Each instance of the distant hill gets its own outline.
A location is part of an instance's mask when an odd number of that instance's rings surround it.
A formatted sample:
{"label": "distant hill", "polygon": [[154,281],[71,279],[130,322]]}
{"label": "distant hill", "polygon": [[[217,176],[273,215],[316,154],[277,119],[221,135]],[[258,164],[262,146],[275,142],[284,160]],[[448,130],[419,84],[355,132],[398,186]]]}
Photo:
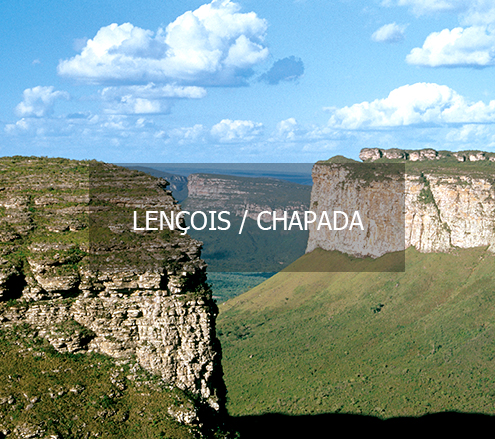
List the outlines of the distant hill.
{"label": "distant hill", "polygon": [[[286,231],[278,229],[274,231],[262,231],[255,222],[262,211],[277,212],[280,217],[285,210],[289,216],[295,211],[304,211],[309,209],[311,186],[265,177],[241,177],[237,176],[201,173],[188,175],[188,198],[182,202],[182,209],[190,211],[229,211],[231,226],[227,231],[211,231],[207,229],[201,231],[189,230],[191,236],[203,242],[202,256],[207,263],[209,272],[278,272],[304,254],[308,238],[308,232],[297,230]],[[262,222],[264,227],[270,226],[272,216],[265,215]],[[249,212],[241,235],[239,232],[245,210]]]}
{"label": "distant hill", "polygon": [[[223,361],[229,412],[244,419],[263,422],[267,413],[303,416],[309,425],[312,418],[331,419],[326,415],[347,414],[387,419],[449,412],[491,415],[495,415],[495,348],[493,341],[495,334],[495,215],[494,154],[472,151],[453,153],[428,149],[420,151],[382,150],[375,148],[363,150],[359,158],[369,163],[359,164],[340,157],[317,163],[313,168],[311,207],[318,212],[329,211],[336,205],[357,206],[370,221],[365,222],[364,239],[375,245],[376,238],[389,237],[392,244],[373,254],[359,248],[351,235],[336,236],[311,228],[306,254],[282,271],[251,290],[221,305],[217,326],[223,349]],[[399,250],[405,244],[405,265],[393,273]],[[403,201],[393,206],[391,201],[396,194],[403,194]],[[396,234],[392,226],[402,224],[406,226]],[[387,220],[386,211],[398,216]]]}

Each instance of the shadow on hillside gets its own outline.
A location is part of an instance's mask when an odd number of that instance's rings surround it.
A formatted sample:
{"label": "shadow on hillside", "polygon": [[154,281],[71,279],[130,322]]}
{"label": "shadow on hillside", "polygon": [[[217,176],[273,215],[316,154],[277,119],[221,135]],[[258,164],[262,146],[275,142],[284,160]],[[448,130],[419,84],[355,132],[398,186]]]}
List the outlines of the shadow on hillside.
{"label": "shadow on hillside", "polygon": [[[344,433],[352,437],[357,434],[375,432],[381,436],[390,434],[398,437],[406,432],[410,434],[424,434],[432,431],[431,428],[445,436],[451,432],[454,436],[467,427],[472,435],[476,436],[484,431],[492,431],[495,426],[495,416],[451,412],[447,412],[415,417],[390,418],[385,420],[370,416],[366,416],[346,414],[326,414],[293,416],[275,413],[252,416],[231,417],[231,429],[241,434],[240,439],[309,438],[307,439],[329,437]],[[483,429],[491,426],[490,430]]]}

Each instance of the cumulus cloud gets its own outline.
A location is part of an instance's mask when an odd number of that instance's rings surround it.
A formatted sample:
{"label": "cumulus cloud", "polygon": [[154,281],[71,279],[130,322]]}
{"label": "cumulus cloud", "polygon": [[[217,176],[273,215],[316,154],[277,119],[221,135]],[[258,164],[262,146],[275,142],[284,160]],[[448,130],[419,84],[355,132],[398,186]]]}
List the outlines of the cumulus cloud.
{"label": "cumulus cloud", "polygon": [[206,128],[201,124],[196,124],[191,127],[184,127],[172,129],[170,133],[170,137],[177,141],[181,145],[186,144],[201,143],[205,141],[205,137],[207,133]]}
{"label": "cumulus cloud", "polygon": [[406,25],[399,25],[394,22],[385,25],[381,27],[373,33],[371,37],[373,41],[378,42],[393,43],[402,42],[405,38],[405,34]]}
{"label": "cumulus cloud", "polygon": [[59,99],[63,99],[67,100],[70,99],[70,95],[64,91],[55,91],[53,86],[38,86],[33,88],[25,89],[23,93],[23,101],[18,104],[15,109],[15,113],[20,117],[44,117],[53,114],[53,109],[55,101]]}
{"label": "cumulus cloud", "polygon": [[193,11],[187,11],[164,29],[160,28],[156,33],[127,23],[102,27],[92,39],[88,40],[81,53],[70,59],[61,61],[58,66],[58,73],[63,76],[70,77],[92,83],[124,82],[139,83],[153,81],[208,85],[239,85],[245,83],[245,78],[253,74],[252,67],[264,60],[268,55],[268,49],[262,45],[268,24],[253,12],[241,13],[239,5],[229,0],[214,0]]}
{"label": "cumulus cloud", "polygon": [[433,67],[487,67],[495,64],[495,2],[491,0],[385,0],[383,4],[390,5],[407,6],[411,8],[413,12],[419,15],[441,12],[453,12],[458,14],[459,22],[463,26],[431,33],[425,40],[422,47],[416,47],[406,56],[406,61],[410,64]]}
{"label": "cumulus cloud", "polygon": [[153,83],[150,83],[144,86],[138,85],[134,86],[106,87],[100,92],[102,97],[105,99],[114,99],[126,94],[130,94],[136,97],[151,99],[180,98],[202,98],[206,95],[206,91],[203,87],[189,86],[179,86],[172,84],[168,84],[164,86],[157,86]]}
{"label": "cumulus cloud", "polygon": [[107,103],[106,113],[131,114],[169,113],[172,105],[173,98],[184,98],[197,99],[206,96],[206,91],[203,87],[189,86],[178,86],[174,84],[168,84],[164,86],[156,86],[153,82],[143,86],[129,86],[107,87],[100,91],[100,96]]}
{"label": "cumulus cloud", "polygon": [[260,136],[263,130],[263,124],[247,120],[235,120],[223,119],[222,121],[213,126],[210,132],[212,137],[222,143],[233,143],[250,141],[259,136]]}
{"label": "cumulus cloud", "polygon": [[486,104],[482,102],[471,103],[449,87],[432,83],[417,83],[410,85],[406,85],[393,90],[385,99],[377,99],[371,102],[364,102],[337,109],[329,109],[333,113],[329,121],[329,126],[344,129],[388,128],[393,127],[417,125],[425,125],[495,123],[495,99]]}
{"label": "cumulus cloud", "polygon": [[466,28],[457,27],[451,30],[445,29],[440,32],[435,32],[429,35],[421,48],[414,48],[406,58],[407,62],[410,64],[420,65],[433,67],[446,66],[454,67],[459,66],[470,66],[485,67],[495,64],[495,32],[491,32],[486,26],[473,26]]}
{"label": "cumulus cloud", "polygon": [[269,139],[270,142],[295,143],[301,143],[314,144],[319,142],[332,141],[340,141],[349,140],[352,135],[347,131],[342,130],[328,124],[321,125],[311,124],[300,124],[295,118],[291,117],[277,123],[276,128]]}
{"label": "cumulus cloud", "polygon": [[274,135],[275,138],[281,140],[292,141],[296,140],[297,134],[299,130],[298,124],[295,118],[289,118],[278,123]]}
{"label": "cumulus cloud", "polygon": [[475,25],[484,25],[491,26],[493,31],[493,26],[495,23],[495,3],[491,0],[479,0],[471,2],[470,7],[464,12],[460,14],[460,23],[468,26]]}
{"label": "cumulus cloud", "polygon": [[475,125],[472,124],[468,125],[464,125],[459,128],[454,128],[448,132],[445,139],[449,142],[455,143],[472,144],[476,142],[481,142],[485,141],[489,137],[495,140],[495,137],[492,132],[494,128],[490,129],[487,125]]}
{"label": "cumulus cloud", "polygon": [[291,56],[275,61],[270,70],[260,76],[260,80],[272,85],[278,84],[282,81],[292,81],[297,79],[303,75],[304,71],[304,65],[301,59]]}

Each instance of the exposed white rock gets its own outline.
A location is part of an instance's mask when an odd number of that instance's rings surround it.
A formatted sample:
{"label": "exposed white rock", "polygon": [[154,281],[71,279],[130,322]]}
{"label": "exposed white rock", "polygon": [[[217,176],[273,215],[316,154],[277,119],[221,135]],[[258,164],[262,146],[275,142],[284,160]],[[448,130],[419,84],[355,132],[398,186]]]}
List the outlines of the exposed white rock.
{"label": "exposed white rock", "polygon": [[[457,176],[455,171],[437,171],[420,175],[416,173],[405,174],[403,190],[404,199],[403,210],[403,228],[396,227],[401,218],[398,211],[395,215],[390,209],[396,209],[400,202],[398,198],[401,190],[397,182],[393,180],[364,182],[357,177],[349,177],[345,166],[318,164],[313,167],[314,184],[310,204],[316,212],[339,210],[361,210],[366,230],[361,233],[355,230],[345,232],[341,231],[316,230],[314,225],[310,230],[307,253],[318,247],[327,250],[338,250],[352,255],[377,257],[389,252],[396,251],[412,246],[422,252],[444,252],[454,248],[467,248],[487,246],[490,251],[495,251],[495,186],[488,170],[483,174],[462,173]],[[468,156],[470,161],[486,160],[486,154],[479,153]],[[422,151],[424,157],[431,161],[438,156],[436,152]],[[422,160],[419,152],[415,159]],[[372,156],[366,151],[366,157]]]}

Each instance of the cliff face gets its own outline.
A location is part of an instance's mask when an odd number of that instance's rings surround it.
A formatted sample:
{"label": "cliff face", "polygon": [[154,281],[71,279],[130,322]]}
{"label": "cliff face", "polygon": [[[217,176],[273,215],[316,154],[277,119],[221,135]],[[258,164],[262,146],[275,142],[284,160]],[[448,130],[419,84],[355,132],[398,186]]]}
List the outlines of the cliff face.
{"label": "cliff face", "polygon": [[[209,272],[276,272],[286,267],[304,254],[307,242],[308,232],[299,230],[285,231],[281,222],[275,230],[261,230],[257,221],[259,214],[266,212],[259,219],[265,223],[261,227],[266,229],[273,227],[273,216],[284,218],[284,212],[288,213],[289,221],[294,211],[306,211],[309,207],[311,186],[273,178],[259,177],[245,177],[211,174],[191,174],[188,178],[188,197],[182,204],[183,209],[189,211],[218,212],[225,211],[230,213],[224,216],[230,223],[229,229],[220,232],[213,230],[208,227],[201,231],[192,229],[188,233],[204,243],[203,257],[208,264]],[[247,219],[242,220],[247,208]],[[217,219],[216,226],[220,225]],[[214,225],[210,220],[209,225]]]}
{"label": "cliff face", "polygon": [[[311,224],[306,253],[318,247],[327,250],[336,250],[352,255],[378,257],[386,253],[404,250],[404,217],[403,213],[404,199],[404,180],[401,174],[388,176],[388,168],[382,165],[375,168],[369,178],[363,179],[368,170],[366,165],[354,163],[348,165],[335,163],[316,163],[313,168],[313,185],[311,197],[311,210],[316,213],[317,218],[321,218],[323,212],[329,212],[330,228],[323,226],[319,228],[319,220]],[[348,215],[350,224],[354,212],[359,211],[363,224],[363,230],[349,225],[341,230],[335,230],[332,211],[342,211]],[[343,227],[344,223],[342,217],[336,227]]]}
{"label": "cliff face", "polygon": [[[493,177],[488,176],[464,175],[457,175],[443,171],[438,174],[434,172],[423,173],[423,177],[412,174],[406,174],[406,212],[405,217],[406,247],[413,246],[421,252],[447,251],[453,247],[466,248],[488,246],[490,251],[495,251],[495,188],[493,184]],[[495,168],[491,174],[495,175]]]}
{"label": "cliff face", "polygon": [[[286,211],[291,215],[294,211],[307,211],[311,187],[276,179],[263,178],[238,177],[225,175],[203,174],[191,174],[188,178],[188,198],[183,205],[186,208],[197,210],[215,210],[219,211],[224,210],[230,211],[235,216],[243,217],[245,210],[249,210],[248,217],[255,220],[262,211],[275,212],[280,216]],[[266,222],[272,221],[272,217],[264,214],[260,219]]]}
{"label": "cliff face", "polygon": [[[318,247],[328,250],[337,250],[358,256],[378,256],[412,246],[422,252],[444,252],[454,248],[467,248],[485,246],[495,252],[495,171],[494,158],[491,154],[478,151],[453,153],[431,150],[413,151],[367,149],[361,152],[360,158],[368,162],[379,163],[384,166],[392,166],[396,163],[405,165],[402,188],[394,187],[393,180],[385,180],[378,178],[364,179],[356,173],[352,175],[345,171],[345,165],[326,163],[316,164],[313,170],[314,185],[311,200],[311,206],[317,206],[317,210],[332,210],[338,207],[359,208],[369,220],[365,222],[365,232],[361,234],[354,232],[334,234],[312,228],[306,252]],[[395,198],[403,193],[403,228],[397,227],[401,215],[390,213],[391,206],[399,206],[400,202]],[[381,240],[375,241],[373,236],[380,236]],[[339,179],[336,174],[340,168],[341,175]]]}
{"label": "cliff face", "polygon": [[411,161],[409,162],[424,161],[434,161],[438,160],[443,161],[454,160],[460,162],[464,162],[468,161],[472,162],[483,161],[495,161],[495,153],[492,153],[480,151],[462,151],[458,152],[442,151],[437,151],[432,149],[414,150],[387,149],[371,148],[363,148],[358,157],[365,162],[373,162],[381,159],[390,160]]}
{"label": "cliff face", "polygon": [[114,358],[135,360],[144,368],[165,378],[170,384],[191,392],[216,410],[221,408],[224,396],[219,345],[215,332],[217,310],[206,283],[205,264],[200,258],[201,243],[176,231],[132,232],[132,212],[136,209],[179,211],[179,207],[165,187],[164,181],[139,172],[94,162],[79,162],[60,159],[26,158],[15,157],[0,159],[0,321],[3,328],[27,323],[61,352],[96,352],[106,354]]}

